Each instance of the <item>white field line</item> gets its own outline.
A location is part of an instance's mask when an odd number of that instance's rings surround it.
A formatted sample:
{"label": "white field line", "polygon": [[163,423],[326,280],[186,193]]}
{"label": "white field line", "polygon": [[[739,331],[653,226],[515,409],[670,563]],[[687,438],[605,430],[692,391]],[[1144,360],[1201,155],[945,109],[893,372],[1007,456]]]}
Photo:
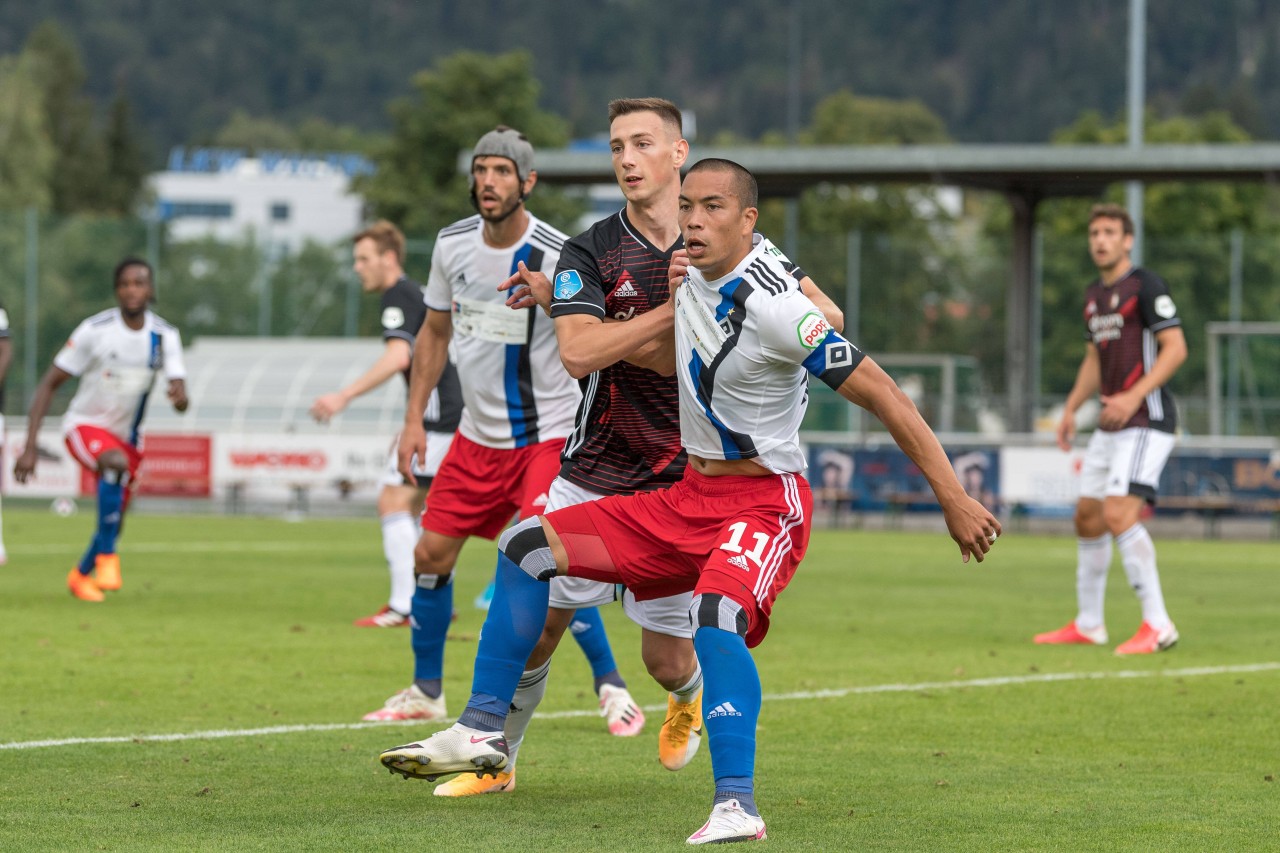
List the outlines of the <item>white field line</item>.
{"label": "white field line", "polygon": [[[250,542],[215,541],[159,542],[124,542],[121,552],[126,556],[130,553],[278,553],[302,551],[381,551],[376,546],[375,537],[371,536],[337,542],[329,541],[272,541]],[[84,550],[84,544],[46,544],[13,547],[9,552],[10,557],[28,555],[82,554]]]}
{"label": "white field line", "polygon": [[[764,701],[788,701],[836,698],[870,694],[920,692],[1059,682],[1121,679],[1174,678],[1280,671],[1280,661],[1251,664],[1201,667],[1147,671],[1129,670],[1112,672],[1052,673],[948,681],[873,685],[840,689],[764,695]],[[127,736],[74,738],[0,743],[0,750],[15,750],[98,744],[134,743],[138,744],[348,730],[388,727],[439,725],[453,719],[434,721],[373,722],[285,725],[260,728]],[[592,710],[572,710],[534,715],[541,719],[560,719],[597,716],[599,712]],[[666,704],[645,706],[644,711],[665,711]]]}

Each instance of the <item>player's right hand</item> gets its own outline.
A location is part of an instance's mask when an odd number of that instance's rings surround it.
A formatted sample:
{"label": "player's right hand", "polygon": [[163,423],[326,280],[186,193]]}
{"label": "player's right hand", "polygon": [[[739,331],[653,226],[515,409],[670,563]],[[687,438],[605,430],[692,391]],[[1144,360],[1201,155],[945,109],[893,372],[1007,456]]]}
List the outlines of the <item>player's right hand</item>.
{"label": "player's right hand", "polygon": [[1059,422],[1056,432],[1056,439],[1058,447],[1065,452],[1071,450],[1075,433],[1075,420],[1074,413],[1065,410]]}
{"label": "player's right hand", "polygon": [[14,478],[19,483],[26,483],[34,473],[36,466],[38,455],[36,449],[32,448],[26,448],[18,458],[14,467]]}
{"label": "player's right hand", "polygon": [[397,449],[397,467],[407,484],[416,482],[416,476],[413,470],[414,460],[426,460],[427,439],[425,430],[419,421],[412,424],[406,424],[401,433]]}

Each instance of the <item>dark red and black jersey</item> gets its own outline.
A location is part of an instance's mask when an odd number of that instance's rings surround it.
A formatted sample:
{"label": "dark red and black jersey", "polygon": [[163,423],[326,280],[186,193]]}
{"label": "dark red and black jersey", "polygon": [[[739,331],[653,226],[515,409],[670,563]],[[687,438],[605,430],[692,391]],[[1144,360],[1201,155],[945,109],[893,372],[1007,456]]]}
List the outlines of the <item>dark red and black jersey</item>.
{"label": "dark red and black jersey", "polygon": [[[1155,363],[1157,352],[1156,334],[1161,330],[1182,325],[1174,303],[1163,280],[1153,273],[1135,267],[1124,278],[1109,286],[1096,279],[1086,290],[1084,317],[1087,339],[1096,345],[1100,359],[1102,395],[1111,395],[1132,387]],[[1148,394],[1131,419],[1121,428],[1144,427],[1170,432],[1176,429],[1176,408],[1171,394],[1163,386]]]}
{"label": "dark red and black jersey", "polygon": [[[402,275],[392,287],[383,292],[381,299],[381,322],[384,340],[396,338],[406,341],[412,354],[416,338],[427,316],[422,285]],[[450,361],[446,364],[436,389],[432,394],[423,415],[424,429],[437,432],[454,432],[459,424],[463,407],[461,389],[455,366]],[[411,364],[402,373],[407,386],[410,381]]]}
{"label": "dark red and black jersey", "polygon": [[[678,481],[688,460],[680,442],[678,393],[676,379],[621,361],[580,380],[583,393],[574,430],[566,442],[560,475],[575,484],[602,494],[622,494],[666,487]],[[552,318],[581,313],[624,321],[660,306],[669,299],[668,271],[672,252],[682,245],[680,241],[665,250],[653,246],[629,222],[624,209],[567,242],[562,250],[553,289]]]}

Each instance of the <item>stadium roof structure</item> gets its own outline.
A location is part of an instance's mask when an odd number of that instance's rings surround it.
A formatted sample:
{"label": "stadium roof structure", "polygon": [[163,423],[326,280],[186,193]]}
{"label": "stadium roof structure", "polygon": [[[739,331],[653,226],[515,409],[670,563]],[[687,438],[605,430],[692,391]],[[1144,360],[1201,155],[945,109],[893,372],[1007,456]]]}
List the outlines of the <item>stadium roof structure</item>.
{"label": "stadium roof structure", "polygon": [[[933,184],[1002,192],[1009,199],[1013,214],[1013,251],[1011,279],[1007,291],[1006,333],[1009,428],[1028,432],[1032,424],[1031,331],[1037,311],[1032,303],[1033,245],[1036,204],[1053,196],[1100,195],[1108,185],[1121,181],[1162,182],[1280,182],[1280,144],[1199,144],[1195,145],[1099,146],[1024,145],[693,147],[689,163],[715,156],[739,162],[755,174],[763,197],[794,197],[808,187],[824,183],[863,184]],[[568,150],[538,151],[535,165],[540,181],[552,184],[594,184],[614,181],[609,153]],[[469,152],[459,159],[463,171],[469,170]]]}
{"label": "stadium roof structure", "polygon": [[357,399],[327,425],[316,424],[308,412],[315,397],[344,387],[368,369],[382,353],[384,345],[380,338],[299,338],[201,337],[186,349],[187,387],[192,404],[186,414],[178,415],[160,398],[152,402],[147,415],[146,429],[156,432],[292,433],[302,435],[367,435],[375,442],[388,444],[402,427],[406,393],[404,383],[396,377]]}

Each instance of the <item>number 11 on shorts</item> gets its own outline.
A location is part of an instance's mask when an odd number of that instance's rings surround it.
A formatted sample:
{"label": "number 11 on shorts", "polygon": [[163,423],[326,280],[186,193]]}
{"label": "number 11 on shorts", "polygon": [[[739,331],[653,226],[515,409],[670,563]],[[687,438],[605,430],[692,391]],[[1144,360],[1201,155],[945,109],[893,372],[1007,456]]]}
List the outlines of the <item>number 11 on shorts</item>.
{"label": "number 11 on shorts", "polygon": [[762,553],[770,538],[764,533],[758,532],[751,534],[755,542],[754,547],[744,553],[742,546],[742,541],[747,529],[747,522],[739,521],[728,526],[732,533],[728,541],[721,544],[718,548],[735,554],[741,553],[758,566],[761,565]]}

